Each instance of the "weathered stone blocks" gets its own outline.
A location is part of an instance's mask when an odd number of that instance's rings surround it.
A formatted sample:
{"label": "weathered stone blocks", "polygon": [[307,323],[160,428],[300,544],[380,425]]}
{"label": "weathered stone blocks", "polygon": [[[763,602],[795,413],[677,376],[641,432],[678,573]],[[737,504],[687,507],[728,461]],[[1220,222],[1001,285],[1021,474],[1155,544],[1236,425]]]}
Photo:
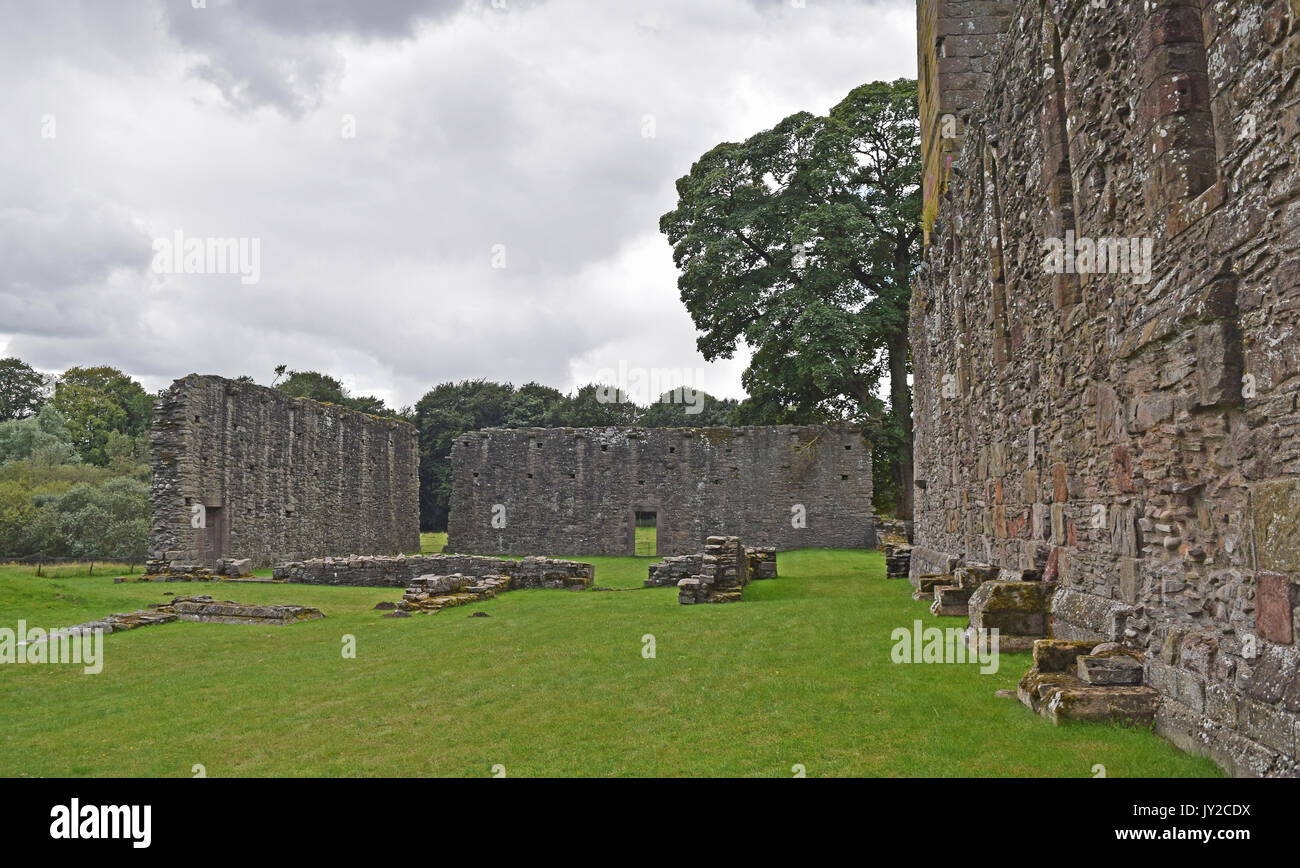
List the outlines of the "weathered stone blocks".
{"label": "weathered stone blocks", "polygon": [[734,534],[754,545],[785,550],[810,547],[863,548],[875,545],[870,449],[858,428],[849,425],[712,428],[486,429],[457,437],[451,452],[453,480],[448,543],[457,552],[508,555],[542,552],[593,555],[633,555],[637,514],[655,513],[658,553],[669,557],[697,553],[711,533]]}
{"label": "weathered stone blocks", "polygon": [[738,537],[711,536],[707,538],[701,565],[700,575],[682,580],[678,583],[680,604],[741,602],[743,588],[748,580],[748,568],[743,547]]}
{"label": "weathered stone blocks", "polygon": [[255,605],[243,604],[232,601],[218,601],[207,595],[176,597],[168,604],[157,609],[161,613],[172,613],[177,620],[195,622],[281,626],[326,617],[321,611],[313,607],[290,605]]}
{"label": "weathered stone blocks", "polygon": [[417,556],[324,558],[281,564],[275,568],[274,578],[292,583],[373,587],[409,587],[416,577],[428,575],[462,575],[472,577],[506,575],[511,578],[511,589],[590,587],[594,579],[595,566],[585,563],[536,557],[513,560],[482,556],[440,554]]}
{"label": "weathered stone blocks", "polygon": [[290,396],[277,390],[213,376],[192,375],[174,382],[157,403],[150,441],[152,526],[150,536],[151,572],[182,572],[192,565],[214,571],[224,560],[230,569],[242,569],[238,562],[249,560],[252,568],[309,556],[364,551],[375,555],[419,551],[418,454],[416,429],[410,424]]}

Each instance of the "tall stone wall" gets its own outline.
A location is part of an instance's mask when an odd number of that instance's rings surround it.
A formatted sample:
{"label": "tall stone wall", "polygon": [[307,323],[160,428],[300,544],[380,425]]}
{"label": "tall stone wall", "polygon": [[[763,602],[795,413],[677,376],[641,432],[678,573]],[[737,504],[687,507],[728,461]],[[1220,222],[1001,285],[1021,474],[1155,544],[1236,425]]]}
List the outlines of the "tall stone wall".
{"label": "tall stone wall", "polygon": [[928,237],[938,212],[939,203],[952,177],[955,162],[960,152],[969,115],[993,79],[998,59],[997,47],[1017,4],[1013,0],[918,0],[918,86],[919,112],[925,133],[921,144],[923,171],[923,200],[922,223]]}
{"label": "tall stone wall", "polygon": [[[1300,348],[1300,9],[1285,0],[1161,0],[1135,4],[1020,0],[997,53],[996,72],[969,119],[954,181],[944,191],[912,304],[917,486],[914,573],[948,572],[958,562],[1041,568],[1059,587],[1052,605],[1052,632],[1063,638],[1117,640],[1147,653],[1146,681],[1164,694],[1156,727],[1184,748],[1205,752],[1237,775],[1295,775],[1300,743]],[[1106,265],[1087,259],[1088,241],[1111,238]],[[1114,270],[1115,253],[1134,253],[1129,274]],[[946,3],[959,14],[988,4]]]}
{"label": "tall stone wall", "polygon": [[249,558],[256,567],[326,555],[419,552],[417,433],[409,424],[289,396],[277,390],[216,377],[192,375],[174,382],[158,403],[150,439],[152,526],[150,548],[155,561],[213,567],[220,558]]}
{"label": "tall stone wall", "polygon": [[755,545],[789,549],[808,547],[867,547],[875,541],[870,448],[856,427],[778,426],[735,428],[490,429],[461,435],[452,446],[453,486],[449,524],[450,545],[455,551],[488,554],[633,555],[636,512],[656,512],[658,555],[699,553],[709,536],[733,535]]}

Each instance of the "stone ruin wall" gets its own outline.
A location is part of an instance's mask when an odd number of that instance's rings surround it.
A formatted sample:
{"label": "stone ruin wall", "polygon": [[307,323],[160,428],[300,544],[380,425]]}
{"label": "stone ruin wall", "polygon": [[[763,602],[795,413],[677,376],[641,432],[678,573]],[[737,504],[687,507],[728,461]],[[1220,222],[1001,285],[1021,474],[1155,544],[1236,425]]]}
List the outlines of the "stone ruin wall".
{"label": "stone ruin wall", "polygon": [[[156,568],[216,567],[220,559],[247,558],[257,567],[322,555],[389,554],[419,551],[417,433],[411,424],[288,396],[278,390],[216,377],[191,375],[172,384],[158,404],[150,439],[152,523],[150,549]],[[205,528],[192,527],[195,504],[204,505]]]}
{"label": "stone ruin wall", "polygon": [[[633,555],[636,512],[657,512],[658,555],[699,553],[710,535],[737,535],[750,544],[785,550],[804,547],[861,548],[875,544],[870,447],[855,426],[776,426],[733,428],[488,429],[459,436],[452,448],[453,486],[449,523],[450,550],[486,554],[530,554]],[[806,509],[806,527],[794,528],[792,508],[798,505]]]}
{"label": "stone ruin wall", "polygon": [[416,578],[428,576],[458,576],[474,578],[507,576],[511,579],[510,589],[564,588],[576,585],[589,586],[594,578],[594,565],[536,557],[513,560],[485,556],[436,554],[406,557],[375,557],[361,556],[320,558],[277,565],[274,579],[291,583],[371,587],[409,587]]}
{"label": "stone ruin wall", "polygon": [[[1008,20],[990,82],[962,128],[962,148],[941,198],[912,306],[917,490],[913,579],[966,562],[1039,569],[1059,584],[1051,607],[1056,637],[1120,641],[1147,654],[1145,681],[1163,694],[1156,729],[1185,749],[1206,753],[1235,775],[1295,775],[1300,738],[1300,351],[1300,9],[1285,0],[1181,0],[1099,4],[1021,0]],[[1142,237],[1154,240],[1152,279],[1143,285],[1126,274],[1051,274],[1044,268],[1044,241],[1069,232],[1086,237]],[[940,36],[921,34],[922,69],[932,38],[954,39],[1004,14],[1006,3],[921,1],[922,23],[946,6]],[[936,73],[937,87],[959,91],[961,83]]]}

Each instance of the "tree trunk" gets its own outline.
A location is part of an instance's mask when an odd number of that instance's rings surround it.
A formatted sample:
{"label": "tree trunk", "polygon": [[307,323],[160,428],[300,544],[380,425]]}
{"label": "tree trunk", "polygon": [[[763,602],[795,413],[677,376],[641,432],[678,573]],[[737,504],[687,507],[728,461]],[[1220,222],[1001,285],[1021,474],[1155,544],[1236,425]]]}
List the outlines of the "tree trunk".
{"label": "tree trunk", "polygon": [[913,516],[914,498],[913,459],[913,428],[911,391],[907,381],[909,345],[908,336],[904,334],[890,341],[887,348],[890,374],[890,394],[891,408],[900,425],[904,439],[895,468],[895,483],[900,493],[896,516],[901,519],[911,520]]}
{"label": "tree trunk", "polygon": [[896,483],[901,494],[897,517],[908,521],[913,518],[914,498],[912,395],[907,379],[910,354],[909,316],[911,269],[911,249],[915,239],[911,234],[896,239],[894,273],[896,300],[903,323],[902,329],[892,333],[887,343],[888,359],[891,382],[891,407],[901,426],[904,440],[896,467]]}

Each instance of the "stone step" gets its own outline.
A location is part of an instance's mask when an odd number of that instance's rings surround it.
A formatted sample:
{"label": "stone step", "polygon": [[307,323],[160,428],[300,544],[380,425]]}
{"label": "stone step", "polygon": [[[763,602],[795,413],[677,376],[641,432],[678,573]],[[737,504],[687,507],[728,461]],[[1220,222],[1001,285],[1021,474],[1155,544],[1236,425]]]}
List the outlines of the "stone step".
{"label": "stone step", "polygon": [[1017,687],[1017,696],[1022,704],[1036,712],[1040,711],[1041,705],[1056,689],[1081,683],[1072,675],[1065,672],[1042,672],[1031,668],[1019,681]]}
{"label": "stone step", "polygon": [[1034,669],[1043,673],[1067,673],[1075,665],[1080,655],[1090,654],[1098,643],[1092,640],[1084,641],[1053,639],[1039,639],[1033,644]]}
{"label": "stone step", "polygon": [[931,607],[931,612],[936,616],[942,616],[967,617],[969,612],[968,608],[970,596],[974,593],[974,589],[961,587],[953,585],[937,586],[934,591],[934,602]]}
{"label": "stone step", "polygon": [[1080,683],[1076,686],[1068,685],[1049,690],[1039,712],[1057,725],[1068,722],[1123,723],[1148,727],[1152,725],[1160,702],[1160,694],[1152,688],[1143,686],[1094,686]]}
{"label": "stone step", "polygon": [[1050,603],[1056,587],[1040,582],[1016,582],[988,581],[980,585],[970,599],[969,610],[972,628],[989,630],[997,629],[1005,636],[1044,638],[1048,636]]}
{"label": "stone step", "polygon": [[918,577],[916,589],[913,594],[913,599],[933,599],[935,587],[955,584],[954,577],[950,574],[931,574]]}
{"label": "stone step", "polygon": [[1077,673],[1080,680],[1091,685],[1111,686],[1118,685],[1141,685],[1143,678],[1143,664],[1133,657],[1123,654],[1108,654],[1100,656],[1078,656],[1077,661]]}

